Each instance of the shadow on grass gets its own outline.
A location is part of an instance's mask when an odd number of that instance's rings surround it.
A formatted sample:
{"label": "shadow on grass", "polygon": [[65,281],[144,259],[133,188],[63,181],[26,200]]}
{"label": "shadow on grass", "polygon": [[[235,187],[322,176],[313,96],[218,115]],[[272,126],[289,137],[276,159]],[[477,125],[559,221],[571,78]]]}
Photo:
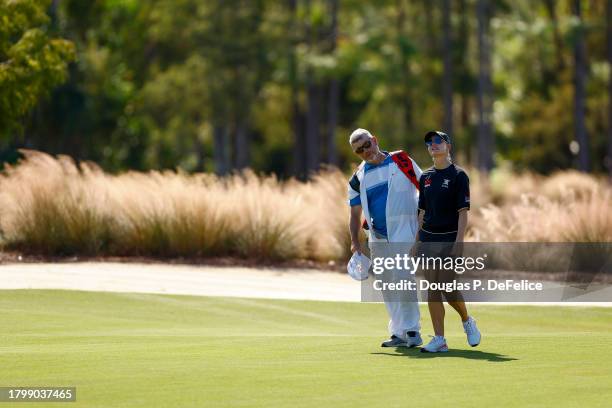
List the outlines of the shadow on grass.
{"label": "shadow on grass", "polygon": [[393,349],[396,353],[390,352],[374,352],[369,354],[376,355],[399,356],[407,356],[411,358],[421,358],[425,359],[434,358],[461,358],[477,360],[485,360],[493,362],[504,362],[518,360],[518,359],[500,354],[478,350],[449,350],[448,352],[438,353],[422,353],[420,348],[414,348],[398,347]]}

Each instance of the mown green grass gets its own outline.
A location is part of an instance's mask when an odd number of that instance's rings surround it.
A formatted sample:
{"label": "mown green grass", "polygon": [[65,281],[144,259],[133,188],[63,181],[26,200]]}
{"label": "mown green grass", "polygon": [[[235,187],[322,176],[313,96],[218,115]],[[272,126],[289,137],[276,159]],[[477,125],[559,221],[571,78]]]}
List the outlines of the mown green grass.
{"label": "mown green grass", "polygon": [[[612,309],[508,306],[471,307],[485,336],[478,348],[468,348],[455,312],[447,311],[448,341],[452,350],[444,355],[426,355],[415,350],[383,349],[378,346],[386,335],[386,315],[382,304],[366,304],[246,299],[60,291],[20,290],[0,292],[0,386],[77,386],[77,403],[21,404],[17,406],[90,407],[200,407],[219,406],[354,407],[437,406],[462,407],[608,407],[612,398],[612,332]],[[423,309],[423,333],[431,333],[427,312]]]}

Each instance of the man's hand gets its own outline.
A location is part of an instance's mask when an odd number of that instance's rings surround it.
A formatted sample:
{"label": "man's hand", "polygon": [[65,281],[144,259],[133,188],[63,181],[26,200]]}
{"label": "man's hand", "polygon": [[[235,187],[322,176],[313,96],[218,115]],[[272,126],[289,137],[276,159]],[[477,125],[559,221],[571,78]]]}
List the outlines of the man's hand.
{"label": "man's hand", "polygon": [[351,206],[350,218],[349,221],[349,226],[351,238],[351,252],[354,253],[354,252],[363,253],[359,239],[359,233],[361,222],[361,217],[362,209],[361,205]]}

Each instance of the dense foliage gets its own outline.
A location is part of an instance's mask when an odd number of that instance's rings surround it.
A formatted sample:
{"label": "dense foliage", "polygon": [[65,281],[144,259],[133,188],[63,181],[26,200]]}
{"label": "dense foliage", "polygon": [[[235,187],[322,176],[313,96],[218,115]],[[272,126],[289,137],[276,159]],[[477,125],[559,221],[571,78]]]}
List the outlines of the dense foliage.
{"label": "dense foliage", "polygon": [[[65,0],[61,1],[7,0],[0,1],[0,102],[2,129],[1,159],[12,158],[20,146],[95,161],[107,170],[177,168],[223,172],[244,167],[282,175],[304,175],[326,162],[349,168],[353,159],[346,143],[351,129],[358,126],[372,129],[388,149],[405,148],[425,166],[428,161],[421,143],[423,131],[451,126],[459,162],[476,164],[479,149],[487,148],[498,166],[506,159],[516,168],[545,172],[579,166],[569,146],[577,138],[574,124],[576,45],[583,43],[586,54],[585,125],[591,170],[603,172],[607,148],[609,63],[606,51],[606,1],[502,0],[415,1],[259,0],[198,1],[194,0]],[[493,146],[483,148],[478,139],[480,62],[479,33],[490,38]],[[72,44],[76,45],[76,59],[64,84],[65,64],[72,60]],[[443,89],[450,89],[450,106],[444,104]],[[476,17],[480,9],[486,14],[482,20]]]}

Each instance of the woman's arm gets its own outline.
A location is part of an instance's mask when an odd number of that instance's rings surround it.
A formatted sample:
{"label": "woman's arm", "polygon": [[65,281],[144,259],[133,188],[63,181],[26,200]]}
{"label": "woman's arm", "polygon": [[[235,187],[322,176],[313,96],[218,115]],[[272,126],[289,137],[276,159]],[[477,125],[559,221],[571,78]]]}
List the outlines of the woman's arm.
{"label": "woman's arm", "polygon": [[424,217],[425,211],[419,209],[418,212],[418,228],[417,233],[415,239],[416,243],[420,241],[420,236],[419,236],[421,228],[422,228],[423,224]]}
{"label": "woman's arm", "polygon": [[412,247],[410,251],[410,255],[412,256],[416,256],[416,253],[417,247],[416,243],[420,242],[420,233],[423,223],[425,211],[419,209],[418,212],[418,229],[415,238],[415,245],[412,245]]}
{"label": "woman's arm", "polygon": [[457,231],[456,242],[463,242],[467,226],[468,218],[468,208],[464,208],[460,210],[459,209],[458,227]]}
{"label": "woman's arm", "polygon": [[464,242],[465,234],[467,228],[468,218],[468,211],[470,207],[470,201],[469,178],[465,172],[461,171],[457,176],[457,187],[456,206],[458,213],[458,224],[456,242]]}

